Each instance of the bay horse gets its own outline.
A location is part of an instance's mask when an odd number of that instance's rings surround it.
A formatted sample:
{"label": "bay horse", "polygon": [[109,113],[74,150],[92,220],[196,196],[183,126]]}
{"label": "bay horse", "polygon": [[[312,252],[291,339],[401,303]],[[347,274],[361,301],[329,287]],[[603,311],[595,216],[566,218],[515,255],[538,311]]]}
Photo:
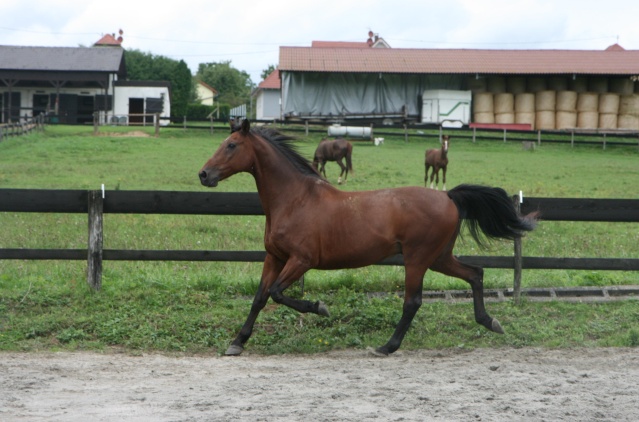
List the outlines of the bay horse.
{"label": "bay horse", "polygon": [[[319,164],[319,173],[323,175],[326,179],[325,165],[327,161],[334,161],[340,166],[341,172],[338,180],[338,184],[342,184],[342,175],[344,175],[344,183],[346,183],[348,174],[349,171],[353,172],[352,161],[352,144],[344,139],[340,138],[332,140],[325,139],[321,140],[314,154],[313,163],[313,167],[317,170]],[[346,165],[343,164],[342,159],[346,159]]]}
{"label": "bay horse", "polygon": [[536,214],[521,217],[504,189],[474,185],[460,185],[447,192],[415,187],[348,192],[338,189],[322,178],[309,161],[297,152],[291,141],[295,139],[267,126],[251,128],[248,120],[243,120],[240,130],[226,138],[198,172],[200,183],[207,187],[216,187],[220,181],[240,172],[248,172],[253,176],[266,218],[264,241],[266,256],[259,285],[246,320],[236,337],[226,351],[225,355],[240,355],[252,333],[258,315],[269,299],[303,313],[312,313],[328,317],[330,312],[323,302],[298,299],[285,295],[285,290],[311,269],[327,270],[368,266],[402,253],[405,270],[405,286],[403,312],[394,332],[387,343],[377,348],[375,352],[381,356],[397,351],[422,301],[423,278],[428,269],[465,280],[472,288],[475,321],[493,332],[504,333],[500,323],[486,312],[483,294],[483,268],[457,261],[452,251],[464,220],[473,238],[480,244],[489,239],[498,238],[513,239],[535,228]]}
{"label": "bay horse", "polygon": [[[448,162],[448,158],[447,156],[449,145],[449,135],[443,135],[441,148],[437,149],[430,149],[425,152],[425,176],[424,181],[426,187],[428,184],[428,176],[429,168],[432,168],[430,179],[430,189],[437,189],[439,181],[439,171],[442,170],[443,178],[443,190],[446,191],[446,174]],[[433,178],[436,181],[433,183]]]}

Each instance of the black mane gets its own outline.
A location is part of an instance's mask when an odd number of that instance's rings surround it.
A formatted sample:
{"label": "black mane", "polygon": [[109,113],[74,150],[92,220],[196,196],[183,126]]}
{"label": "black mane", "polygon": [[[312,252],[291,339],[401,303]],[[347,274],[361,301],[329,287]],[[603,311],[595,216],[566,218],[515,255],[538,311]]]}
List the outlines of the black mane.
{"label": "black mane", "polygon": [[321,178],[319,174],[313,167],[310,161],[299,153],[293,142],[295,138],[291,136],[285,135],[273,128],[266,126],[259,126],[251,129],[252,133],[261,137],[269,143],[274,148],[278,151],[301,173],[312,177]]}

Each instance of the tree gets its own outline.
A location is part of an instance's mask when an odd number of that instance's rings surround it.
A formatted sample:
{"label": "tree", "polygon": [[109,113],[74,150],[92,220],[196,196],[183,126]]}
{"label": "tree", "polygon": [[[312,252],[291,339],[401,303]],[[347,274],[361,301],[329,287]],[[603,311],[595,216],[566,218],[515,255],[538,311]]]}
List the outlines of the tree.
{"label": "tree", "polygon": [[183,116],[186,112],[187,106],[193,95],[192,74],[185,62],[183,60],[177,61],[164,56],[154,55],[150,53],[144,53],[138,50],[125,50],[125,60],[127,68],[128,80],[142,80],[169,81],[171,85],[171,112],[172,116]]}
{"label": "tree", "polygon": [[233,107],[250,102],[250,95],[254,85],[248,73],[232,67],[230,61],[220,62],[200,63],[196,74],[196,78],[215,88],[219,92],[218,101],[221,103],[226,103]]}
{"label": "tree", "polygon": [[272,64],[271,64],[266,68],[268,69],[263,70],[261,74],[261,79],[263,80],[267,78],[276,68],[276,66]]}

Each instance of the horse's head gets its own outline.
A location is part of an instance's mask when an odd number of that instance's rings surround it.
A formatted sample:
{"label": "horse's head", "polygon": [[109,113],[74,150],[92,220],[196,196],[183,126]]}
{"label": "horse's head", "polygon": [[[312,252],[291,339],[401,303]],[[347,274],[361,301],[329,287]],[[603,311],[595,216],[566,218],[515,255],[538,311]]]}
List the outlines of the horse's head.
{"label": "horse's head", "polygon": [[442,148],[444,152],[448,152],[449,144],[449,135],[443,135],[442,138]]}
{"label": "horse's head", "polygon": [[199,173],[199,178],[203,186],[213,187],[217,186],[218,182],[227,178],[237,173],[250,170],[253,165],[254,159],[254,152],[250,140],[250,125],[249,121],[245,119],[241,124],[238,130],[233,132],[226,140],[224,140],[212,157],[205,163]]}

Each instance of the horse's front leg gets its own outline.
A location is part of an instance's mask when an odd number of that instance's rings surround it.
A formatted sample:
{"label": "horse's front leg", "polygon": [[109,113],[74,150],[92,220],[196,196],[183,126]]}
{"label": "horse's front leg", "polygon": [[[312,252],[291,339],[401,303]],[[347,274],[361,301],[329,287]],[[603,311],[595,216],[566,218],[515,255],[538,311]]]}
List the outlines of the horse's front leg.
{"label": "horse's front leg", "polygon": [[225,355],[230,356],[240,355],[244,349],[244,345],[251,336],[255,322],[259,313],[263,309],[267,302],[270,294],[269,290],[275,280],[276,280],[284,265],[283,263],[268,253],[264,263],[260,284],[256,293],[248,316],[246,321],[235,339],[225,352]]}
{"label": "horse's front leg", "polygon": [[320,301],[313,302],[305,300],[294,299],[284,295],[283,292],[294,282],[301,278],[310,267],[296,258],[289,258],[280,274],[269,290],[270,295],[275,302],[289,307],[303,313],[313,313],[324,316],[329,316],[328,310],[325,304]]}
{"label": "horse's front leg", "polygon": [[446,191],[446,167],[442,167],[443,178],[443,191]]}

